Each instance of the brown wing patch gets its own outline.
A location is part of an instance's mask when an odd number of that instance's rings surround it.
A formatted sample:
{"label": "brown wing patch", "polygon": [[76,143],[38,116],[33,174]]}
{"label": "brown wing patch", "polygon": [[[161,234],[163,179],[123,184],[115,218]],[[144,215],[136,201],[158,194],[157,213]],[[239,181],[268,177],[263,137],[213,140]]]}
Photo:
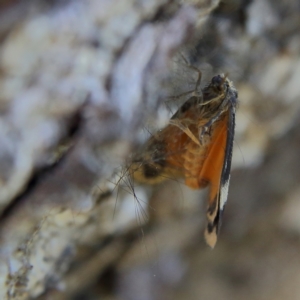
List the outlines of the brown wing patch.
{"label": "brown wing patch", "polygon": [[[194,106],[193,109],[177,112],[170,121],[170,124],[150,138],[146,144],[141,158],[136,159],[140,163],[135,169],[131,167],[133,176],[137,181],[151,184],[160,182],[168,178],[186,178],[186,183],[189,187],[197,189],[204,186],[198,182],[198,175],[204,161],[207,145],[201,145],[199,141],[199,128],[209,120],[202,120],[199,124],[199,116],[201,120],[201,112],[199,107]],[[153,175],[150,179],[148,175],[150,170]],[[160,145],[159,149],[156,148],[156,145]]]}

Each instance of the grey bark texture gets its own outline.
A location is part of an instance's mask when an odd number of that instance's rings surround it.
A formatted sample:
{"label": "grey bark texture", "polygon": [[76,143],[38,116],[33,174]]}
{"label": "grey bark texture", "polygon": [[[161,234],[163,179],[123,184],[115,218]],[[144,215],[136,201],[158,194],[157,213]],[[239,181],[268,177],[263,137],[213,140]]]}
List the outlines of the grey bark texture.
{"label": "grey bark texture", "polygon": [[[299,149],[300,70],[299,5],[294,1],[217,1],[187,0],[183,1],[139,0],[33,1],[6,1],[0,2],[0,266],[0,299],[242,299],[296,299],[299,294],[299,279],[300,192],[298,184],[300,178]],[[166,121],[182,97],[170,101],[170,97],[194,88],[196,73],[186,65],[179,53],[184,55],[191,64],[202,71],[202,86],[215,74],[228,73],[238,90],[240,103],[238,108],[232,178],[220,239],[214,251],[210,251],[203,242],[202,233],[205,223],[205,198],[202,191],[191,191],[181,183],[170,181],[152,189],[135,185],[128,179],[118,180],[147,131],[153,131]]]}

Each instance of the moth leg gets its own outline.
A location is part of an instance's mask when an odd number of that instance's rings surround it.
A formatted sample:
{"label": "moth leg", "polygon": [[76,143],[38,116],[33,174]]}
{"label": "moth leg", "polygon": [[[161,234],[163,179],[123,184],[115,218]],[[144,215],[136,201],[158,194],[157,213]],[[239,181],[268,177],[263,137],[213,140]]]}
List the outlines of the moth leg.
{"label": "moth leg", "polygon": [[221,110],[205,124],[202,126],[201,127],[201,131],[199,139],[200,140],[200,144],[203,145],[204,143],[204,136],[206,135],[210,136],[211,134],[211,128],[213,124],[217,121],[223,112],[223,110]]}
{"label": "moth leg", "polygon": [[194,93],[195,96],[203,98],[202,97],[202,93],[201,89],[199,89],[202,77],[202,72],[196,67],[190,64],[183,54],[181,52],[180,55],[183,61],[184,61],[188,68],[189,68],[197,72],[198,74],[197,80],[195,86]]}
{"label": "moth leg", "polygon": [[204,139],[204,136],[209,136],[210,138],[211,134],[211,127],[203,126],[201,129],[200,138],[199,136],[200,145],[205,145],[206,143]]}
{"label": "moth leg", "polygon": [[174,119],[176,120],[170,120],[169,123],[170,124],[179,128],[180,129],[188,136],[198,145],[201,146],[199,140],[197,138],[191,131],[188,127],[178,120]]}
{"label": "moth leg", "polygon": [[193,93],[195,92],[195,90],[192,90],[185,92],[175,96],[171,96],[167,98],[171,99],[178,99]]}

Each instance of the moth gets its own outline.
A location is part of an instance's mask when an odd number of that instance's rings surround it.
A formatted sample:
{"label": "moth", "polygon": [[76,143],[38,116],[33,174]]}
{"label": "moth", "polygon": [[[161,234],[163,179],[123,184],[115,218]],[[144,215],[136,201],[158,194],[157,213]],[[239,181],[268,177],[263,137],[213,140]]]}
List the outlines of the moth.
{"label": "moth", "polygon": [[207,224],[204,235],[208,245],[213,248],[216,243],[221,224],[221,218],[228,195],[235,125],[235,116],[238,94],[233,84],[225,74],[214,76],[208,84],[198,94],[191,97],[185,102],[171,118],[167,126],[150,137],[131,165],[130,170],[131,175],[135,181],[148,184],[156,184],[168,178],[183,178],[187,186],[194,189],[209,187],[209,192],[207,214]]}

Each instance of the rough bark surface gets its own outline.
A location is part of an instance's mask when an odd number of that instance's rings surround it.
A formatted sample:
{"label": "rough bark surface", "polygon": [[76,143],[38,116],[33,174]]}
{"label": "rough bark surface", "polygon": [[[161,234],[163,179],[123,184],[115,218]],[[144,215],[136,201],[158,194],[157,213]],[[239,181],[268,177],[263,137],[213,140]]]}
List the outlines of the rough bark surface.
{"label": "rough bark surface", "polygon": [[[174,1],[150,0],[18,1],[0,1],[0,272],[0,299],[242,299],[295,299],[299,296],[300,194],[298,184],[300,177],[299,152],[300,68],[299,5],[294,1],[212,1],[198,0]],[[216,73],[228,73],[238,89],[240,102],[237,117],[236,138],[231,185],[220,240],[215,250],[211,252],[203,243],[202,232],[204,227],[205,205],[202,201],[202,192],[192,191],[179,183],[170,181],[150,191],[148,187],[134,186],[135,201],[129,181],[118,182],[117,172],[130,161],[130,156],[143,139],[145,126],[152,131],[168,118],[169,107],[176,110],[176,101],[166,101],[168,109],[162,105],[168,97],[190,90],[195,84],[195,72],[184,64],[178,52],[183,53],[191,65],[201,69],[203,85]]]}

